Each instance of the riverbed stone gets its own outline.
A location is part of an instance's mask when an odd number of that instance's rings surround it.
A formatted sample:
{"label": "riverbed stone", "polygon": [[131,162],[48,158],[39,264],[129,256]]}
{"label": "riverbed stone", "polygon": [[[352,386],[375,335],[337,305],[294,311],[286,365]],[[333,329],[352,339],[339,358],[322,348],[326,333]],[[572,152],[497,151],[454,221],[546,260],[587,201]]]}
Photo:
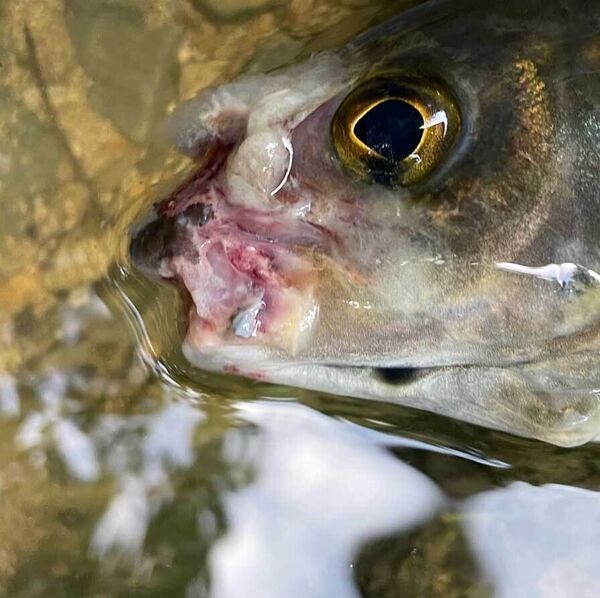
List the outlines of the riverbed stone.
{"label": "riverbed stone", "polygon": [[276,3],[274,0],[195,0],[194,4],[199,10],[204,11],[214,18],[222,20],[240,19],[273,8]]}
{"label": "riverbed stone", "polygon": [[175,23],[154,27],[147,26],[142,11],[130,3],[126,5],[105,0],[68,0],[66,7],[66,23],[80,63],[93,82],[88,92],[92,106],[111,120],[129,137],[139,143],[145,143],[164,118],[168,104],[176,98],[178,71],[177,52],[181,36],[181,28]]}

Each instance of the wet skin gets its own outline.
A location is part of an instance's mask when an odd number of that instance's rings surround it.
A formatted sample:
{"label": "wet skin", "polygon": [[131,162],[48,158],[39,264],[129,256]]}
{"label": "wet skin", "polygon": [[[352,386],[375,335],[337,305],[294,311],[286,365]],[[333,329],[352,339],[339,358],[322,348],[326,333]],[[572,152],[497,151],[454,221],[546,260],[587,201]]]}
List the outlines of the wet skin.
{"label": "wet skin", "polygon": [[[184,347],[188,360],[202,368],[239,373],[253,378],[417,407],[486,426],[566,446],[583,443],[600,435],[600,159],[600,4],[586,0],[453,1],[425,3],[340,49],[271,75],[247,77],[206,93],[176,111],[169,125],[178,147],[198,161],[195,175],[156,207],[156,219],[135,233],[130,247],[134,263],[147,274],[177,283],[187,298],[189,325]],[[412,150],[403,146],[415,134],[410,106],[417,107],[420,144]],[[376,132],[358,139],[355,133],[373,121]],[[374,113],[371,108],[389,99],[398,102]]]}

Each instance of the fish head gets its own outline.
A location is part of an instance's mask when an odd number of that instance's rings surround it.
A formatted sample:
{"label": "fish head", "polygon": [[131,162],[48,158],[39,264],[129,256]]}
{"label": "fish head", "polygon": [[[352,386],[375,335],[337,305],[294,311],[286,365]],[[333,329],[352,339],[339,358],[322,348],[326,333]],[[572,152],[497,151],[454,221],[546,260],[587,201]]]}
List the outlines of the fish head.
{"label": "fish head", "polygon": [[155,206],[156,218],[135,234],[130,245],[133,262],[147,274],[177,283],[186,297],[188,325],[183,351],[192,363],[207,370],[231,372],[257,379],[418,407],[486,426],[565,445],[579,444],[600,432],[600,327],[600,175],[600,74],[599,9],[592,1],[482,2],[459,0],[425,3],[368,33],[341,50],[316,55],[303,63],[265,75],[250,75],[206,92],[177,109],[167,125],[178,147],[198,162],[191,178]]}

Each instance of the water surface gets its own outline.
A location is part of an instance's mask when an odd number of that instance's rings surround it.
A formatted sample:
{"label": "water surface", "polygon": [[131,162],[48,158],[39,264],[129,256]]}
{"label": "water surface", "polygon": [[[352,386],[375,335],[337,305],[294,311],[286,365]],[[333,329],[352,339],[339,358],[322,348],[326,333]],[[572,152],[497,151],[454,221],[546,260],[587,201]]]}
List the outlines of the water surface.
{"label": "water surface", "polygon": [[0,595],[12,596],[350,597],[355,596],[600,596],[600,516],[599,445],[566,450],[489,431],[407,409],[248,382],[191,370],[180,355],[176,295],[138,277],[126,263],[127,229],[137,213],[184,177],[189,165],[166,144],[161,126],[168,109],[206,86],[231,79],[241,72],[268,70],[341,43],[408,4],[369,0],[179,0],[5,0],[0,6],[0,408]]}

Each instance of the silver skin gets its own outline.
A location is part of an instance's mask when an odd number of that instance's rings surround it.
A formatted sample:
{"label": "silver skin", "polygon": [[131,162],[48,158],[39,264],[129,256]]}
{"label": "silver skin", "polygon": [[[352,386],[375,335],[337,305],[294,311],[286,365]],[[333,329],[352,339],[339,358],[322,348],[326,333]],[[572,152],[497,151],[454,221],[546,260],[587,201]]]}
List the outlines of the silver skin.
{"label": "silver skin", "polygon": [[[199,158],[200,171],[210,168],[211,147],[226,147],[227,158],[213,171],[228,204],[270,216],[276,222],[313,227],[322,237],[279,235],[267,240],[298,255],[312,281],[296,290],[308,296],[306,315],[290,322],[308,329],[290,343],[268,332],[247,335],[240,321],[261,317],[256,308],[239,312],[230,329],[211,343],[191,324],[183,349],[189,360],[203,369],[234,372],[272,382],[405,405],[568,447],[600,437],[600,124],[600,4],[592,0],[429,1],[365,35],[344,49],[267,76],[247,77],[205,94],[179,109],[169,125],[181,150]],[[381,74],[441,81],[455,95],[462,117],[459,138],[421,182],[406,188],[360,181],[346,169],[334,149],[329,128],[336,108],[358,84]],[[160,242],[148,241],[166,220],[164,208],[151,231],[132,240],[133,261],[147,273],[180,280],[189,291],[190,281],[179,276],[172,267],[174,257],[185,260],[198,237],[186,220],[175,235],[160,235]],[[181,190],[168,199],[171,218],[183,213],[191,200]],[[266,159],[260,143],[283,140]],[[190,258],[190,270],[203,280],[203,265]],[[294,147],[290,173],[286,170],[289,143]],[[191,201],[206,202],[205,194]]]}

